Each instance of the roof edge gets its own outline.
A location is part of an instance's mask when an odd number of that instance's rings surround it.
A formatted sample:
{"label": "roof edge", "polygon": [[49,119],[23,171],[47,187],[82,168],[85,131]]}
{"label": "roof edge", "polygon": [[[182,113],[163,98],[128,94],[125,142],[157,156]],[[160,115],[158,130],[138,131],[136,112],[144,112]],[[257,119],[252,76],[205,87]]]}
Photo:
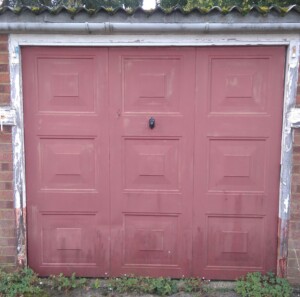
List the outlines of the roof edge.
{"label": "roof edge", "polygon": [[177,34],[189,33],[198,34],[238,33],[250,34],[257,33],[300,33],[300,23],[233,23],[229,24],[219,23],[113,23],[109,22],[101,23],[89,23],[69,23],[62,25],[59,23],[0,23],[0,32],[5,33],[46,33],[50,34],[59,33],[95,34],[136,34],[140,33],[149,34],[158,34],[162,33]]}
{"label": "roof edge", "polygon": [[152,10],[146,10],[139,6],[132,8],[128,8],[116,7],[118,8],[100,6],[93,8],[88,8],[83,5],[75,6],[54,6],[52,7],[43,5],[31,6],[22,5],[20,6],[0,6],[0,14],[3,14],[8,11],[12,12],[15,14],[20,14],[23,12],[28,11],[36,15],[41,14],[45,12],[56,15],[62,12],[66,12],[71,15],[75,15],[82,11],[89,15],[93,15],[102,12],[113,15],[119,12],[123,12],[129,15],[132,15],[138,12],[142,12],[147,15],[151,15],[157,12],[161,12],[165,14],[171,14],[175,12],[179,12],[184,15],[196,12],[201,15],[205,15],[214,12],[218,12],[221,14],[228,14],[232,12],[238,12],[242,15],[246,15],[252,12],[257,12],[264,15],[275,12],[282,16],[287,14],[292,11],[300,13],[300,5],[295,4],[286,7],[277,5],[263,6],[256,5],[243,7],[239,6],[213,6],[209,8],[205,7],[194,7],[190,9],[185,9],[184,7],[178,6],[167,8],[158,7]]}

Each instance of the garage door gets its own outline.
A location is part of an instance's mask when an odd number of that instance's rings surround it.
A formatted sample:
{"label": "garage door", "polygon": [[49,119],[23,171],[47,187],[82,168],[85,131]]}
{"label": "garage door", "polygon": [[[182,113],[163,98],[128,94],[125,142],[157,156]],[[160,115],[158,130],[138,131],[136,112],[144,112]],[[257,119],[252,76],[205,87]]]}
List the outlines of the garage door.
{"label": "garage door", "polygon": [[27,47],[22,50],[25,130],[26,179],[28,214],[28,264],[42,276],[60,272],[88,276],[114,276],[126,273],[154,276],[203,276],[213,279],[233,279],[248,271],[276,271],[278,194],[279,190],[281,122],[283,100],[284,64],[285,49],[280,47],[204,48],[77,48]]}

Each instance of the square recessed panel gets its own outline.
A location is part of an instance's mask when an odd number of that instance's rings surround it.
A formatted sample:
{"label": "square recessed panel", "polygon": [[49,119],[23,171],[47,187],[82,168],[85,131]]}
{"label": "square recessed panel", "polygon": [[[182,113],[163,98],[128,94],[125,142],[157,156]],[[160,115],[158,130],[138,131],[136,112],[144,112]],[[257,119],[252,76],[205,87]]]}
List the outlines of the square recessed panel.
{"label": "square recessed panel", "polygon": [[125,215],[124,220],[124,228],[125,232],[124,245],[124,264],[134,265],[132,264],[147,265],[176,265],[178,262],[178,252],[177,248],[178,244],[178,216],[152,215]]}
{"label": "square recessed panel", "polygon": [[255,267],[259,268],[263,267],[264,249],[264,222],[262,217],[246,217],[212,216],[207,217],[208,223],[206,248],[207,254],[207,266],[220,267]]}
{"label": "square recessed panel", "polygon": [[267,108],[267,103],[268,72],[269,59],[265,58],[215,58],[211,59],[210,88],[210,112],[225,113],[254,112],[266,112]]}
{"label": "square recessed panel", "polygon": [[137,87],[139,90],[139,98],[141,99],[145,99],[164,98],[166,97],[166,75],[164,74],[144,74],[139,78],[141,78]]}
{"label": "square recessed panel", "polygon": [[233,154],[231,155],[224,155],[224,177],[249,177],[250,175],[251,169],[250,171],[251,163],[251,159],[250,155],[237,155]]}
{"label": "square recessed panel", "polygon": [[140,189],[163,190],[175,190],[179,189],[179,139],[170,139],[166,140],[160,139],[142,139],[125,139],[124,151],[125,153],[124,159],[125,165],[124,171],[125,189]]}
{"label": "square recessed panel", "polygon": [[209,152],[208,165],[209,169],[208,176],[208,187],[210,191],[224,191],[228,192],[233,191],[263,191],[265,186],[265,166],[266,168],[265,157],[266,143],[265,139],[209,139]]}
{"label": "square recessed panel", "polygon": [[79,74],[77,73],[65,73],[63,74],[52,74],[50,82],[51,82],[51,93],[54,95],[52,96],[57,98],[60,97],[78,97],[79,95]]}
{"label": "square recessed panel", "polygon": [[96,214],[68,214],[64,213],[62,214],[42,214],[42,232],[41,237],[43,249],[42,260],[43,264],[85,264],[83,263],[94,264],[96,261],[96,253],[100,252],[96,249],[97,240],[94,239],[97,238],[96,229]]}
{"label": "square recessed panel", "polygon": [[93,139],[83,139],[77,138],[68,139],[54,138],[44,139],[40,139],[40,151],[41,183],[41,188],[45,190],[50,189],[95,189],[95,167],[96,165],[94,141]]}
{"label": "square recessed panel", "polygon": [[56,244],[56,249],[59,250],[81,250],[82,248],[82,228],[56,228],[56,238],[54,239],[57,245]]}
{"label": "square recessed panel", "polygon": [[134,58],[127,57],[123,59],[123,104],[125,112],[179,112],[180,99],[181,69],[181,62],[180,58],[146,57],[142,57]]}
{"label": "square recessed panel", "polygon": [[95,68],[95,61],[91,58],[62,58],[50,57],[48,58],[39,58],[38,63],[37,84],[39,103],[39,111],[58,112],[94,112],[96,91],[97,79]]}

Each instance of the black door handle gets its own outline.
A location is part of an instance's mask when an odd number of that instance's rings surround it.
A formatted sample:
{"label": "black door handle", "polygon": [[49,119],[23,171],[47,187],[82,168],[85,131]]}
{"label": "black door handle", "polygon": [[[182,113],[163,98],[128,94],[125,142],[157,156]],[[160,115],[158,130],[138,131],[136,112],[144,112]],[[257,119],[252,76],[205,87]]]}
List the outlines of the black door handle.
{"label": "black door handle", "polygon": [[152,116],[149,120],[149,128],[152,129],[155,127],[155,120]]}

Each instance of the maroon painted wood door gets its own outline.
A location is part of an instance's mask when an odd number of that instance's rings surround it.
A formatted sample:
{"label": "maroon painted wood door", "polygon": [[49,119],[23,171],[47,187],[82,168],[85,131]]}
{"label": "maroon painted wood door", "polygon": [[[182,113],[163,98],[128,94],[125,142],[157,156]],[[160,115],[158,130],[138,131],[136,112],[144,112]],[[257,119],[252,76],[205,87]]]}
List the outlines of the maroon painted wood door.
{"label": "maroon painted wood door", "polygon": [[[112,251],[117,257],[112,257],[112,274],[133,273],[153,276],[168,275],[179,277],[190,274],[192,247],[192,208],[193,186],[193,158],[195,67],[195,48],[155,49],[125,49],[119,48],[110,50],[110,100],[112,109],[111,120],[111,179],[113,186],[111,191],[112,207],[111,225]],[[148,122],[152,116],[155,121],[155,127],[151,129]]]}
{"label": "maroon painted wood door", "polygon": [[195,146],[195,161],[194,226],[194,274],[216,279],[234,279],[238,276],[250,271],[276,271],[277,239],[277,227],[280,167],[280,158],[284,73],[284,48],[268,47],[242,47],[238,48],[223,48],[197,49],[197,78]]}
{"label": "maroon painted wood door", "polygon": [[[200,48],[57,48],[27,47],[22,51],[25,126],[26,184],[28,207],[28,264],[43,276],[60,272],[85,276],[103,276],[130,273],[153,276],[198,276],[215,279],[233,279],[246,272],[255,270],[262,271],[276,270],[278,197],[279,189],[281,119],[283,103],[284,65],[285,49],[280,47]],[[155,121],[153,128],[149,124],[150,117]]]}
{"label": "maroon painted wood door", "polygon": [[108,129],[109,123],[107,114],[108,104],[108,49],[52,48],[35,48],[22,49],[24,96],[26,167],[26,180],[28,208],[28,255],[29,265],[42,275],[47,275],[61,272],[68,274],[74,272],[78,275],[94,276],[106,274],[109,270],[109,172]]}

